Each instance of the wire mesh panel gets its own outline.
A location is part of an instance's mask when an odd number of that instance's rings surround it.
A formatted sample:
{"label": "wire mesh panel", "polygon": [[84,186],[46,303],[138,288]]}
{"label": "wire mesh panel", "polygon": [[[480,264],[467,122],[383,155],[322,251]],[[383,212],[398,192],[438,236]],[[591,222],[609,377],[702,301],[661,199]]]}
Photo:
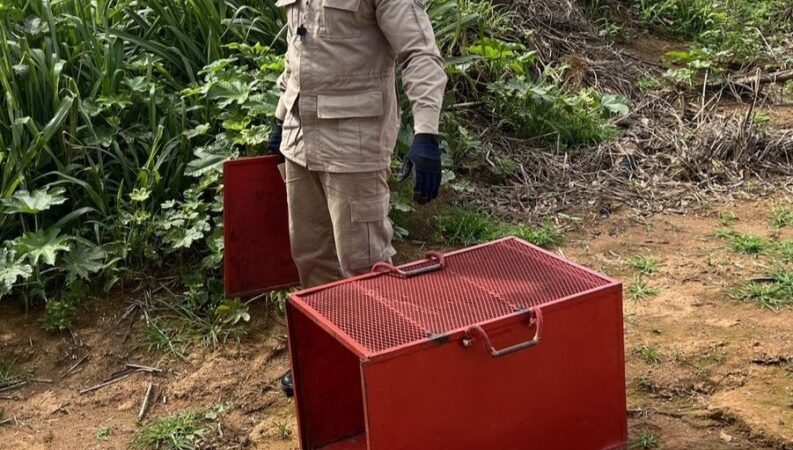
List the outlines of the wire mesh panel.
{"label": "wire mesh panel", "polygon": [[297,295],[295,300],[303,302],[337,327],[370,353],[377,353],[498,318],[608,285],[611,281],[570,263],[517,239],[507,239],[446,256],[442,269],[410,278],[386,274],[345,282],[325,289]]}

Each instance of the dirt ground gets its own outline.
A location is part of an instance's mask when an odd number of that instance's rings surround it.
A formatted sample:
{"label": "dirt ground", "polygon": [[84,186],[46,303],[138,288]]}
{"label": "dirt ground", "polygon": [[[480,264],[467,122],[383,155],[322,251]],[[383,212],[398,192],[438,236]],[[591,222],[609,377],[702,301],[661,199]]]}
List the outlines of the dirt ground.
{"label": "dirt ground", "polygon": [[[656,436],[661,449],[793,449],[793,309],[776,312],[736,300],[729,295],[741,281],[766,274],[775,263],[770,256],[739,255],[713,233],[722,227],[719,215],[730,212],[739,218],[733,229],[778,239],[793,239],[793,230],[775,231],[770,225],[771,208],[791,199],[775,199],[716,205],[685,216],[669,215],[642,218],[621,210],[611,217],[585,217],[560,250],[564,256],[625,281],[626,292],[638,275],[628,262],[637,255],[653,256],[659,263],[658,273],[644,277],[651,287],[659,289],[658,295],[632,301],[626,294],[624,310],[628,382],[627,391],[632,443],[646,436]],[[229,405],[203,443],[203,448],[297,450],[293,404],[279,393],[278,379],[287,367],[283,321],[261,304],[253,304],[250,331],[246,336],[214,353],[196,348],[186,362],[136,349],[140,322],[124,344],[125,329],[117,324],[133,293],[98,303],[98,312],[83,315],[73,335],[49,335],[42,331],[37,312],[25,316],[18,305],[0,302],[0,358],[32,373],[35,380],[16,390],[0,393],[0,407],[11,420],[0,427],[0,448],[20,450],[67,449],[127,449],[137,429],[140,404],[150,380],[156,384],[156,399],[148,413],[147,420],[191,409],[209,410],[220,404]],[[162,375],[136,374],[97,391],[80,395],[79,390],[96,385],[129,362],[162,368]],[[402,260],[417,257],[425,249],[403,245]],[[654,348],[658,361],[649,363],[639,349]],[[87,356],[74,372],[64,377],[69,368]]]}

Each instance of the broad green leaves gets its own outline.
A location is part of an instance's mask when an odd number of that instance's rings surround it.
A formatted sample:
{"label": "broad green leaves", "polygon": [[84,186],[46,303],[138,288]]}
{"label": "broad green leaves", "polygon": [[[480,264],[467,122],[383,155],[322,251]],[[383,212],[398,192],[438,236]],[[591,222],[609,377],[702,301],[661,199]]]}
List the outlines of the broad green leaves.
{"label": "broad green leaves", "polygon": [[60,188],[53,189],[41,189],[31,192],[24,190],[19,191],[14,194],[12,198],[2,200],[5,214],[37,214],[47,210],[56,205],[63,204],[67,199],[63,195],[66,189]]}
{"label": "broad green leaves", "polygon": [[249,322],[251,317],[250,316],[247,305],[243,304],[239,299],[228,299],[216,308],[216,314],[221,320],[223,322],[227,324],[234,325],[238,324],[240,321]]}
{"label": "broad green leaves", "polygon": [[70,250],[69,241],[71,237],[60,235],[60,230],[56,228],[47,230],[41,230],[34,232],[28,232],[13,242],[14,248],[18,253],[24,256],[31,265],[36,266],[41,262],[47,265],[53,266],[59,254]]}
{"label": "broad green leaves", "polygon": [[88,241],[80,240],[74,244],[73,248],[63,259],[63,269],[66,274],[66,282],[69,283],[79,278],[88,281],[91,274],[98,273],[106,267],[105,261],[107,257],[107,253],[100,247]]}
{"label": "broad green leaves", "polygon": [[605,110],[612,114],[622,116],[629,114],[630,110],[630,102],[624,96],[609,94],[603,96],[601,99],[601,107]]}
{"label": "broad green leaves", "polygon": [[23,262],[16,254],[14,250],[4,248],[0,248],[0,298],[9,293],[18,281],[23,281],[32,276],[33,270],[31,266]]}

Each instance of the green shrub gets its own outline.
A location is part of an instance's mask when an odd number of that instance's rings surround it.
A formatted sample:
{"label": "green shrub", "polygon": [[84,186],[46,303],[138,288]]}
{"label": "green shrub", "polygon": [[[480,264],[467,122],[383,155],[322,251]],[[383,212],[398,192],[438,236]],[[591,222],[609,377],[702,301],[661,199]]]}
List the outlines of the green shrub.
{"label": "green shrub", "polygon": [[501,128],[507,128],[520,138],[540,140],[553,144],[559,149],[578,146],[595,145],[616,135],[616,128],[609,122],[612,116],[629,113],[628,101],[620,96],[602,95],[591,89],[585,89],[575,94],[566,93],[562,86],[547,79],[536,83],[521,76],[511,80],[493,82],[489,87],[490,95],[487,100]]}
{"label": "green shrub", "polygon": [[436,219],[437,232],[437,240],[448,244],[455,245],[468,246],[484,242],[492,239],[496,236],[499,229],[499,223],[493,218],[479,211],[472,209],[457,207],[449,210],[445,212]]}
{"label": "green shrub", "polygon": [[647,23],[664,28],[676,35],[696,42],[701,45],[714,50],[726,52],[739,59],[754,58],[767,47],[773,48],[782,44],[785,38],[793,29],[793,25],[784,18],[789,4],[786,0],[631,0],[633,7],[637,9]]}
{"label": "green shrub", "polygon": [[206,433],[204,415],[196,411],[188,411],[177,415],[155,420],[144,425],[138,430],[131,444],[131,448],[145,450],[152,449],[175,450],[195,450],[197,441]]}
{"label": "green shrub", "polygon": [[[283,12],[268,0],[191,1],[145,0],[113,8],[104,2],[13,0],[0,4],[0,158],[0,278],[0,296],[17,295],[28,301],[43,300],[78,278],[108,287],[137,268],[159,263],[168,255],[199,247],[207,270],[216,271],[222,257],[222,222],[220,218],[220,167],[223,161],[242,152],[254,155],[261,151],[278,94],[273,85],[282,68],[283,41],[278,38],[284,23]],[[62,302],[50,306],[54,327],[64,327],[67,308]],[[275,43],[275,50],[258,43]]]}
{"label": "green shrub", "polygon": [[564,232],[555,226],[552,221],[546,220],[540,227],[523,224],[515,226],[507,226],[504,235],[513,235],[540,247],[547,248],[555,247],[561,245],[564,241]]}

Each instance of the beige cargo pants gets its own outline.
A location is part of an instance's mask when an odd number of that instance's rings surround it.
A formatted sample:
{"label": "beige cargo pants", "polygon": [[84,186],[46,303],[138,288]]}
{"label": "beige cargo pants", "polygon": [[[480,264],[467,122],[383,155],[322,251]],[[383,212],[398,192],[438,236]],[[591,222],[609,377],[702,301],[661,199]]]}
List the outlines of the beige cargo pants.
{"label": "beige cargo pants", "polygon": [[369,272],[374,264],[383,261],[389,262],[396,252],[392,246],[393,229],[388,217],[389,203],[388,170],[353,173],[337,173],[310,171],[301,165],[287,159],[285,167],[285,176],[289,208],[290,233],[293,256],[304,288],[317,286],[341,279]]}

